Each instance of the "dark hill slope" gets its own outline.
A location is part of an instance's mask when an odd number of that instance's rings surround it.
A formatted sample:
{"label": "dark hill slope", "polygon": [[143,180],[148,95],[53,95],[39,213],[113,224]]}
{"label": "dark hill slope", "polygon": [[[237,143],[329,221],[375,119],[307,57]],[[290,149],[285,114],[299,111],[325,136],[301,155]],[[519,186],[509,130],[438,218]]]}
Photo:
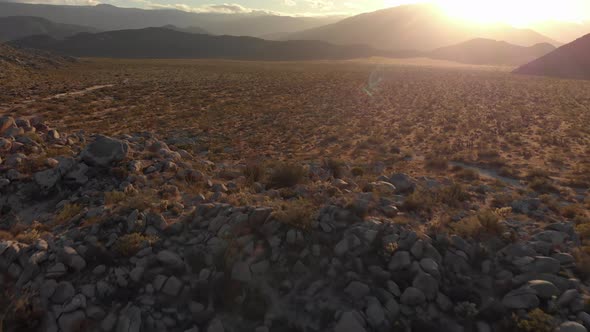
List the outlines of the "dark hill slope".
{"label": "dark hill slope", "polygon": [[271,41],[250,37],[216,36],[181,32],[164,28],[149,28],[145,29],[112,31],[93,34],[85,33],[61,40],[56,40],[46,36],[36,36],[11,42],[15,46],[20,47],[42,49],[56,52],[62,54],[80,57],[146,58],[217,58],[255,60],[304,60],[327,59],[346,59],[386,54],[366,46],[359,45],[351,46],[338,46],[318,41]]}
{"label": "dark hill slope", "polygon": [[83,32],[97,32],[100,30],[90,27],[67,24],[56,23],[40,17],[22,16],[11,16],[7,17],[0,17],[0,42],[13,40],[35,35],[47,35],[59,39],[77,34]]}
{"label": "dark hill slope", "polygon": [[516,66],[524,64],[549,53],[556,48],[549,44],[539,44],[529,47],[525,47],[511,44],[506,42],[487,39],[474,39],[459,44],[438,49],[430,53],[429,57],[437,59],[441,59],[470,64],[483,65],[503,65]]}
{"label": "dark hill slope", "polygon": [[590,80],[590,34],[578,39],[571,43],[567,44],[540,58],[522,66],[513,72],[519,74],[550,76],[563,78],[584,79]]}

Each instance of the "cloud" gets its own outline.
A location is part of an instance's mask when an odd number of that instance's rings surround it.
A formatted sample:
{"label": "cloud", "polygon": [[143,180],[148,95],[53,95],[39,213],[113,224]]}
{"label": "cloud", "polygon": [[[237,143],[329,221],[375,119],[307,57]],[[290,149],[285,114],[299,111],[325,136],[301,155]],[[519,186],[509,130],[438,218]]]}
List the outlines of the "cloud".
{"label": "cloud", "polygon": [[284,4],[287,6],[292,7],[297,5],[297,3],[295,1],[291,0],[283,0]]}
{"label": "cloud", "polygon": [[93,6],[101,3],[101,1],[97,0],[20,0],[18,1],[13,1],[16,2],[21,3],[38,4],[61,5],[80,5]]}

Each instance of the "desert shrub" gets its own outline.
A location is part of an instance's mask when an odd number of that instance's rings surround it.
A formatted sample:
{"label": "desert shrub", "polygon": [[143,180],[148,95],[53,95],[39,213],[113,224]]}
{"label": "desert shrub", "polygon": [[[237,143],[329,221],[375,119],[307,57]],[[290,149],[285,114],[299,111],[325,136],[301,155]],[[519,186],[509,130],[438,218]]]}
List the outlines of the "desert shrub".
{"label": "desert shrub", "polygon": [[362,168],[358,167],[353,167],[351,171],[352,175],[356,177],[359,177],[364,175],[364,170]]}
{"label": "desert shrub", "polygon": [[553,185],[550,180],[546,178],[537,177],[532,179],[529,183],[529,187],[534,190],[541,193],[552,193],[559,192],[558,188]]}
{"label": "desert shrub", "polygon": [[117,205],[122,202],[126,199],[128,195],[126,193],[119,191],[113,191],[109,192],[105,192],[104,194],[105,198],[105,204],[108,205]]}
{"label": "desert shrub", "polygon": [[502,233],[504,229],[500,221],[500,216],[489,210],[484,210],[475,215],[469,216],[460,220],[451,226],[452,230],[462,237],[471,238],[478,238],[484,236],[496,236]]}
{"label": "desert shrub", "polygon": [[421,189],[420,190],[416,190],[406,197],[406,198],[402,205],[402,208],[407,211],[423,211],[430,212],[434,208],[436,201],[434,196],[432,192]]}
{"label": "desert shrub", "polygon": [[517,332],[552,332],[555,326],[554,318],[550,315],[545,313],[540,309],[538,308],[533,310],[528,313],[526,318],[520,318],[514,313],[512,317],[514,329]]}
{"label": "desert shrub", "polygon": [[270,179],[270,186],[276,188],[282,188],[291,187],[302,182],[304,178],[306,173],[304,168],[300,165],[292,164],[280,164],[274,168],[271,174]]}
{"label": "desert shrub", "polygon": [[460,184],[455,183],[444,187],[439,190],[437,194],[439,201],[450,206],[455,207],[459,206],[463,202],[469,199],[469,195],[463,188]]}
{"label": "desert shrub", "polygon": [[64,205],[64,206],[57,215],[56,215],[54,220],[56,224],[62,224],[70,220],[81,212],[83,208],[80,205],[76,204],[68,203]]}
{"label": "desert shrub", "polygon": [[126,257],[130,257],[133,256],[142,249],[147,246],[153,244],[157,241],[157,237],[153,236],[149,236],[138,233],[133,233],[131,234],[127,234],[117,239],[114,245],[114,250],[119,254]]}
{"label": "desert shrub", "polygon": [[336,159],[330,158],[328,158],[324,160],[323,165],[327,170],[329,170],[333,177],[339,179],[337,178],[342,178],[344,175],[345,168],[345,164],[343,161]]}
{"label": "desert shrub", "polygon": [[561,207],[559,211],[563,217],[574,220],[577,224],[586,223],[590,222],[588,215],[587,209],[582,206],[584,205],[578,204],[572,204]]}
{"label": "desert shrub", "polygon": [[317,212],[317,207],[311,201],[303,199],[295,199],[297,200],[285,201],[280,203],[273,213],[273,217],[278,221],[294,227],[305,230],[310,228]]}
{"label": "desert shrub", "polygon": [[248,163],[243,170],[243,173],[249,183],[259,182],[263,179],[264,175],[264,168],[260,163],[256,163],[252,162],[253,163]]}
{"label": "desert shrub", "polygon": [[461,168],[457,173],[457,177],[466,181],[474,181],[479,179],[479,175],[477,171],[470,169]]}
{"label": "desert shrub", "polygon": [[448,168],[448,160],[445,159],[441,157],[435,156],[431,156],[426,159],[425,165],[428,169],[437,170],[444,170]]}

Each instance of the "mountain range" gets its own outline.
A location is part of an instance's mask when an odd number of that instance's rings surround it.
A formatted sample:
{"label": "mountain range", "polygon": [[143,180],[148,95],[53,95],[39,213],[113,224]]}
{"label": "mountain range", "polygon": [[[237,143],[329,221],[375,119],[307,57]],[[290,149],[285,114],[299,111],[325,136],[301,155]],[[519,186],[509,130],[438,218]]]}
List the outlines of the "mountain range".
{"label": "mountain range", "polygon": [[146,28],[144,29],[121,30],[95,33],[83,33],[60,40],[46,36],[34,36],[9,42],[10,45],[22,48],[32,48],[55,52],[61,54],[79,57],[145,58],[216,58],[250,60],[304,60],[327,59],[347,59],[388,54],[363,45],[341,46],[319,41],[270,41],[252,37],[222,36],[195,34],[164,28]]}
{"label": "mountain range", "polygon": [[395,7],[359,15],[342,20],[336,23],[290,34],[284,39],[293,40],[321,40],[337,44],[356,44],[363,43],[383,49],[400,50],[431,50],[477,38],[486,38],[503,41],[522,46],[530,46],[541,43],[560,44],[554,40],[529,29],[519,29],[508,25],[496,24],[483,25],[456,20],[449,17],[437,6],[429,4],[415,4]]}
{"label": "mountain range", "polygon": [[437,49],[431,52],[427,56],[431,58],[447,60],[463,63],[479,65],[500,65],[515,66],[522,65],[547,54],[556,49],[553,45],[545,43],[538,44],[528,47],[521,46],[510,44],[506,42],[480,38],[467,41],[459,44]]}
{"label": "mountain range", "polygon": [[70,36],[82,32],[98,32],[99,30],[92,27],[58,23],[40,17],[20,16],[11,16],[7,17],[0,17],[0,42],[2,42],[17,39],[34,35],[48,35],[58,39]]}
{"label": "mountain range", "polygon": [[513,72],[518,74],[535,75],[550,76],[563,78],[580,79],[590,79],[590,33],[570,43],[563,46],[548,54],[518,68]]}
{"label": "mountain range", "polygon": [[5,2],[0,1],[0,16],[32,16],[44,18],[56,22],[77,25],[90,26],[103,31],[111,30],[134,29],[172,25],[179,27],[198,27],[211,33],[220,35],[253,36],[260,36],[272,33],[289,33],[320,26],[338,21],[342,17],[295,17],[275,15],[267,13],[229,14],[211,13],[194,13],[171,9],[153,9],[123,8],[105,4],[92,6],[56,5]]}

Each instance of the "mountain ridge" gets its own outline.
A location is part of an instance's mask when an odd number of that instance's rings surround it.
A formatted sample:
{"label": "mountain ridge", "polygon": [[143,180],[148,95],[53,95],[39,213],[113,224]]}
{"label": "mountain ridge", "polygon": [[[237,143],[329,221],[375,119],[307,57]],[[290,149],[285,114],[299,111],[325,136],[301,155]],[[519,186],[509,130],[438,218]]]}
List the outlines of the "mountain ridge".
{"label": "mountain ridge", "polygon": [[558,48],[552,52],[542,57],[524,65],[513,71],[513,73],[520,74],[540,76],[547,76],[563,78],[579,79],[590,80],[590,33],[570,43]]}

